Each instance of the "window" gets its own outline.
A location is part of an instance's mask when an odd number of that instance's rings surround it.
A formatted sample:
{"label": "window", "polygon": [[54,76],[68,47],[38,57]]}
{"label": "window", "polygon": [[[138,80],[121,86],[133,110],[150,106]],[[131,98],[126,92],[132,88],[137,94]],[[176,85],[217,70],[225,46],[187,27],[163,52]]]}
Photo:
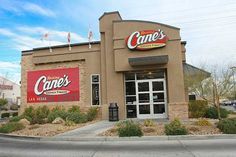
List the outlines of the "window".
{"label": "window", "polygon": [[125,87],[126,93],[125,91],[126,96],[124,97],[126,97],[125,101],[126,99],[126,104],[127,118],[135,118],[137,117],[136,100],[136,91],[135,87],[136,89],[135,80],[135,73],[126,73],[125,76]]}
{"label": "window", "polygon": [[92,103],[91,101],[92,105],[100,105],[100,81],[99,74],[92,74],[91,77],[91,89]]}

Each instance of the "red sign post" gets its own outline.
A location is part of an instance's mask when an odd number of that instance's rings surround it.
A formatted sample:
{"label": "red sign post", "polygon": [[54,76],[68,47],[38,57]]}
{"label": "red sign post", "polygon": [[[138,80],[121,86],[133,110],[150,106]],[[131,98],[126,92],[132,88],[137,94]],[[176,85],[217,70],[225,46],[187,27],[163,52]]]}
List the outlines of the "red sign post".
{"label": "red sign post", "polygon": [[27,101],[28,103],[49,102],[56,102],[75,101],[79,101],[80,99],[79,82],[79,68],[66,68],[62,69],[41,70],[37,71],[29,71],[27,74]]}

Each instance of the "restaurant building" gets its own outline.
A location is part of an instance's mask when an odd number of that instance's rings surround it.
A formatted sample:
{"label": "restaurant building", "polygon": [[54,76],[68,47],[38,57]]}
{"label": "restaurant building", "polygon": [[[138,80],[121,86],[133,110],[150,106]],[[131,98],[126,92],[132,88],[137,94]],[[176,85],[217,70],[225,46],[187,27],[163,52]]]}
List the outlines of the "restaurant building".
{"label": "restaurant building", "polygon": [[185,90],[184,79],[184,67],[187,66],[185,56],[185,46],[186,42],[181,41],[180,32],[179,28],[155,22],[134,20],[123,20],[118,12],[109,12],[102,15],[99,20],[100,41],[91,42],[91,48],[88,43],[81,43],[71,44],[71,50],[65,45],[53,46],[51,53],[48,47],[36,48],[22,52],[21,97],[21,111],[30,106],[36,107],[46,105],[52,108],[56,106],[70,107],[77,104],[82,110],[86,110],[92,106],[99,107],[102,119],[108,119],[108,107],[110,103],[114,102],[118,104],[119,108],[119,119],[134,118],[138,118],[142,119],[149,118],[161,118],[172,119],[176,117],[183,119],[188,119],[188,95]]}

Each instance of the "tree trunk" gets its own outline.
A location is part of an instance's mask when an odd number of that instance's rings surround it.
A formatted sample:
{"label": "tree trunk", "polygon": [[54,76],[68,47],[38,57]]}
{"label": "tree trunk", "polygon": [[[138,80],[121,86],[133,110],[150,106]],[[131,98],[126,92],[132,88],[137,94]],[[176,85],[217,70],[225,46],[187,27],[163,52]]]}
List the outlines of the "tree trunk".
{"label": "tree trunk", "polygon": [[217,107],[218,117],[219,121],[221,119],[220,110],[219,96],[216,84],[214,82],[215,92],[216,106]]}

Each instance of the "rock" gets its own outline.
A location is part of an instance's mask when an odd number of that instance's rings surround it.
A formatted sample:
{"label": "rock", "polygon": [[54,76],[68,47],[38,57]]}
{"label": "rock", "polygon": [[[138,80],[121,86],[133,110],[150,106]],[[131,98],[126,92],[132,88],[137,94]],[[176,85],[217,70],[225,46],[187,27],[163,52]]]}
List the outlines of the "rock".
{"label": "rock", "polygon": [[58,117],[51,123],[54,124],[64,124],[65,122],[62,118]]}
{"label": "rock", "polygon": [[22,119],[18,122],[24,125],[25,126],[31,125],[30,124],[30,123],[27,119],[23,118],[25,119]]}

